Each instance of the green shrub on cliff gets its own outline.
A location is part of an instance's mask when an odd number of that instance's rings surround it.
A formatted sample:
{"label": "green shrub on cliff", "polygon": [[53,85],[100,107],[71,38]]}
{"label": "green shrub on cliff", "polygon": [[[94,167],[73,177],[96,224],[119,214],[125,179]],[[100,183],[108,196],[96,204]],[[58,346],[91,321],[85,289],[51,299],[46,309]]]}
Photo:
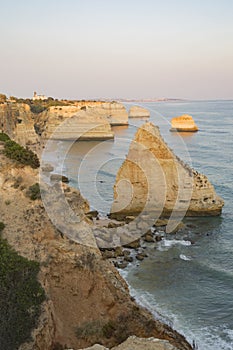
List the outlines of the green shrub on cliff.
{"label": "green shrub on cliff", "polygon": [[30,108],[33,113],[37,114],[41,113],[46,110],[50,107],[55,106],[67,106],[68,104],[68,103],[63,101],[55,100],[52,98],[48,98],[47,100],[31,101],[31,99],[28,103],[28,101],[25,103],[29,104]]}
{"label": "green shrub on cliff", "polygon": [[27,192],[26,193],[27,196],[32,200],[40,199],[41,197],[41,195],[39,183],[35,183],[34,185],[30,186]]}
{"label": "green shrub on cliff", "polygon": [[0,234],[2,232],[5,227],[5,224],[2,222],[0,222]]}
{"label": "green shrub on cliff", "polygon": [[36,262],[28,260],[20,256],[8,245],[7,241],[0,238],[0,323],[0,339],[1,349],[8,350],[17,350],[22,343],[30,340],[30,336],[32,329],[36,327],[37,321],[41,311],[41,304],[45,299],[45,293],[37,279],[37,277],[39,270],[39,264]]}
{"label": "green shrub on cliff", "polygon": [[6,134],[2,132],[0,134],[0,141],[5,142],[9,140],[10,140],[9,136]]}
{"label": "green shrub on cliff", "polygon": [[33,152],[27,148],[25,148],[21,146],[15,142],[11,140],[9,140],[5,142],[4,151],[4,153],[8,158],[16,160],[22,164],[31,166],[33,168],[38,168],[40,165],[40,163],[37,155]]}
{"label": "green shrub on cliff", "polygon": [[38,114],[44,111],[45,109],[46,111],[46,107],[40,104],[30,104],[30,108],[33,113]]}

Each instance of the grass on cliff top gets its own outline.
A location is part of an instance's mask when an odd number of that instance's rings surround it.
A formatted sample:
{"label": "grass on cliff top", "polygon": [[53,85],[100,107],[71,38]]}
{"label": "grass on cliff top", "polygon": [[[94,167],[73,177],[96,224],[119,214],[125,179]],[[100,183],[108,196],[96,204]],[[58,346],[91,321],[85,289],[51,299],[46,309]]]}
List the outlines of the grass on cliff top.
{"label": "grass on cliff top", "polygon": [[34,261],[30,261],[20,256],[8,245],[7,241],[0,237],[0,322],[0,341],[1,349],[8,350],[17,350],[22,343],[30,340],[31,336],[31,331],[36,327],[38,318],[41,311],[41,304],[45,299],[45,293],[37,279],[37,277],[39,270],[39,264]]}
{"label": "grass on cliff top", "polygon": [[34,152],[27,148],[25,148],[14,141],[10,140],[6,140],[4,146],[4,150],[3,152],[5,156],[11,159],[15,160],[24,165],[28,165],[32,167],[33,168],[37,168],[40,166],[40,162],[38,157]]}

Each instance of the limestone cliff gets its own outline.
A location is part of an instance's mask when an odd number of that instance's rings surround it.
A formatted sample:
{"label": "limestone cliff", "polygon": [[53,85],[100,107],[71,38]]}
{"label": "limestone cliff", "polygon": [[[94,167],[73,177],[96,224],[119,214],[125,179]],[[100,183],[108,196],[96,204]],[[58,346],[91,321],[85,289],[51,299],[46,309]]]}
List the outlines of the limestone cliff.
{"label": "limestone cliff", "polygon": [[150,111],[145,108],[138,106],[134,106],[130,107],[129,113],[129,117],[132,118],[149,118],[150,116]]}
{"label": "limestone cliff", "polygon": [[[18,253],[28,259],[35,260],[40,263],[40,272],[39,279],[46,293],[47,299],[42,308],[42,312],[37,327],[32,334],[32,340],[22,345],[19,350],[53,350],[63,348],[77,349],[99,343],[109,347],[115,346],[134,334],[140,337],[153,337],[168,340],[180,350],[191,350],[190,346],[183,337],[169,327],[154,319],[149,312],[139,307],[130,297],[127,285],[111,263],[103,259],[98,249],[76,243],[65,236],[54,227],[49,218],[40,199],[33,201],[27,196],[28,187],[39,180],[37,170],[15,164],[0,154],[0,206],[1,220],[6,225],[2,235]],[[64,193],[73,210],[78,214],[82,215],[83,211],[88,209],[87,203],[83,200],[78,191],[71,189],[64,185]],[[86,230],[85,223],[82,229]]]}
{"label": "limestone cliff", "polygon": [[8,134],[10,138],[17,142],[23,146],[34,146],[38,144],[39,138],[35,131],[34,126],[34,114],[30,111],[30,107],[26,104],[16,103],[5,103],[0,105],[0,130]]}
{"label": "limestone cliff", "polygon": [[155,212],[159,216],[169,216],[173,211],[178,215],[183,214],[189,216],[219,215],[224,204],[223,200],[216,195],[214,188],[205,175],[200,174],[192,169],[175,156],[166,144],[160,135],[159,128],[150,123],[146,123],[139,128],[130,146],[128,154],[126,159],[117,173],[116,182],[114,188],[114,202],[111,210],[112,216],[137,215],[142,212]]}
{"label": "limestone cliff", "polygon": [[[28,104],[12,102],[0,103],[0,130],[6,133],[15,141],[24,146],[28,146],[38,153],[41,151],[40,146],[49,138],[53,135],[54,138],[68,140],[99,140],[114,139],[114,134],[111,130],[111,125],[128,125],[128,115],[126,109],[122,104],[115,102],[91,101],[81,101],[76,103],[71,101],[69,105],[59,106],[53,106],[39,114],[32,113]],[[57,127],[61,126],[54,135],[53,134]]]}
{"label": "limestone cliff", "polygon": [[109,123],[106,118],[99,113],[95,108],[91,109],[83,110],[75,106],[61,106],[57,107],[51,107],[38,116],[36,122],[36,127],[37,131],[41,136],[44,141],[50,138],[56,139],[67,140],[105,140],[114,138],[114,135],[112,131]]}
{"label": "limestone cliff", "polygon": [[104,102],[99,105],[95,105],[91,108],[95,108],[101,115],[105,117],[112,126],[119,125],[128,125],[128,114],[123,104],[116,102]]}
{"label": "limestone cliff", "polygon": [[187,115],[186,114],[181,116],[173,118],[171,121],[171,127],[170,131],[187,132],[194,132],[198,131],[198,128],[195,123],[192,117],[193,116]]}

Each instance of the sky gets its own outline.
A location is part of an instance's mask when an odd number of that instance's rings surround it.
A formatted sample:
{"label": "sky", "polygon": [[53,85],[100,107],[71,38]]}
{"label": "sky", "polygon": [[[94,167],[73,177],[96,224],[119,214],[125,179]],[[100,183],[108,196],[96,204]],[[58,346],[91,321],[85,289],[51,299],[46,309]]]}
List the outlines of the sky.
{"label": "sky", "polygon": [[0,92],[19,97],[31,97],[34,91],[57,98],[85,99],[106,98],[149,98],[160,97],[202,99],[233,99],[233,0],[97,0],[0,0]]}

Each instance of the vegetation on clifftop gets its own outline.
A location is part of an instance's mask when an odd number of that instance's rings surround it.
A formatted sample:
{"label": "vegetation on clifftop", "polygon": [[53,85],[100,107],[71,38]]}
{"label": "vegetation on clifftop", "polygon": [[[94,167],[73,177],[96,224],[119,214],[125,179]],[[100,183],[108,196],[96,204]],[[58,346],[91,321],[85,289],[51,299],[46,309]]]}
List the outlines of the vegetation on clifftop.
{"label": "vegetation on clifftop", "polygon": [[0,141],[4,141],[5,142],[4,146],[4,150],[3,152],[5,156],[9,158],[17,161],[24,165],[28,165],[32,167],[33,168],[37,168],[40,166],[40,162],[38,156],[28,148],[24,148],[14,141],[10,140],[6,134],[2,133],[0,133]]}
{"label": "vegetation on clifftop", "polygon": [[41,113],[46,110],[50,107],[55,106],[65,106],[69,105],[69,103],[64,101],[60,101],[51,97],[50,97],[46,100],[36,100],[34,101],[30,99],[16,99],[14,100],[18,103],[24,103],[28,104],[31,110],[34,114],[38,114]]}
{"label": "vegetation on clifftop", "polygon": [[29,188],[26,194],[31,200],[41,199],[41,195],[39,183],[36,183],[29,187]]}
{"label": "vegetation on clifftop", "polygon": [[39,270],[39,264],[34,261],[30,261],[20,256],[8,245],[7,241],[0,237],[0,322],[0,339],[1,349],[8,350],[17,350],[22,343],[30,340],[31,331],[36,327],[37,321],[41,311],[41,304],[45,299],[45,293],[37,279],[37,277]]}
{"label": "vegetation on clifftop", "polygon": [[9,137],[8,135],[4,133],[0,133],[0,141],[5,142],[11,139]]}

